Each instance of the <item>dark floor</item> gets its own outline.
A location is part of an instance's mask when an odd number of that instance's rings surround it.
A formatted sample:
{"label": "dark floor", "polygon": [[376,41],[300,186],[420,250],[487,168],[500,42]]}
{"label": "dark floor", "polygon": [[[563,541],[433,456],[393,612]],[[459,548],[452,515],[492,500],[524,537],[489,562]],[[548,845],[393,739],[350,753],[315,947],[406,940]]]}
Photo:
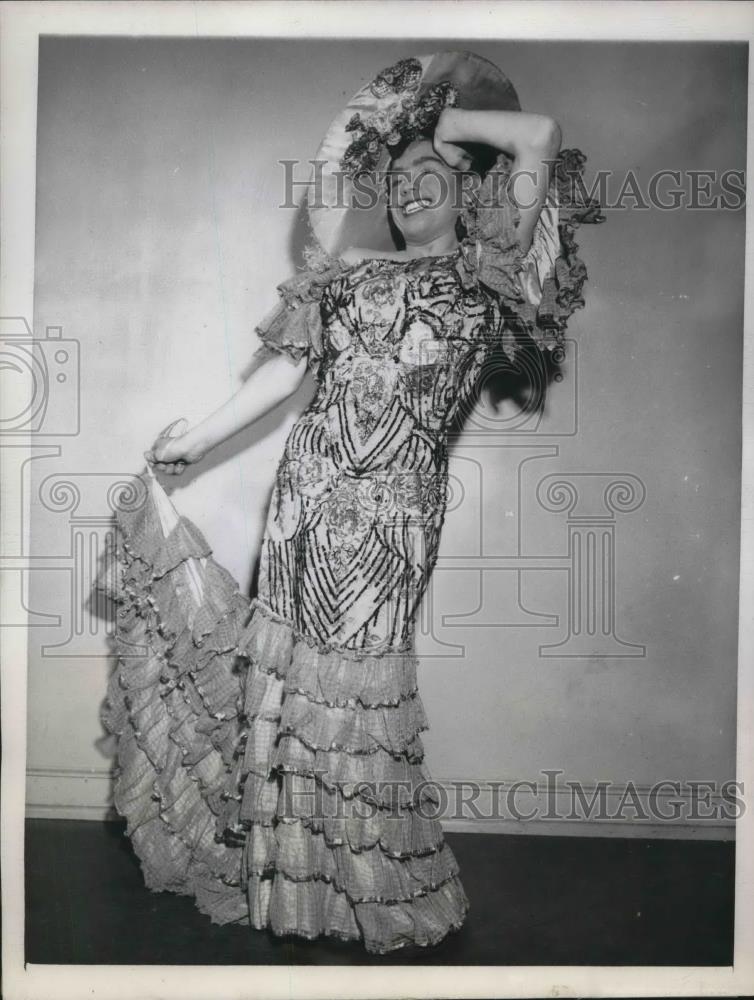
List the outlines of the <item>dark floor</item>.
{"label": "dark floor", "polygon": [[32,820],[27,822],[26,863],[27,904],[26,961],[31,963],[118,964],[281,964],[624,965],[731,965],[733,954],[734,870],[735,844],[725,842],[452,834],[446,836],[458,860],[471,908],[465,926],[434,948],[411,948],[383,957],[367,954],[360,945],[321,939],[312,944],[295,938],[280,939],[248,927],[212,925],[186,897],[150,893],[144,886],[138,864],[119,823]]}

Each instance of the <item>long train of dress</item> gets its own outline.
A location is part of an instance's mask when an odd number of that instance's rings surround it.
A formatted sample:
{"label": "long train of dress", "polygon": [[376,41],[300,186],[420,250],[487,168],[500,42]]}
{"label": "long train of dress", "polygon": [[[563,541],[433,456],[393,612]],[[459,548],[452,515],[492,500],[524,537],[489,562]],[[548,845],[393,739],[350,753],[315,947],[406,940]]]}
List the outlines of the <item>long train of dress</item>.
{"label": "long train of dress", "polygon": [[235,922],[308,937],[324,934],[363,941],[369,952],[385,952],[407,944],[432,945],[463,922],[468,906],[455,861],[435,814],[434,787],[424,766],[420,732],[428,727],[416,684],[416,661],[413,653],[373,656],[321,647],[257,600],[248,605],[231,576],[213,560],[200,531],[181,517],[166,535],[153,497],[160,488],[153,480],[136,510],[120,512],[115,583],[118,667],[110,679],[102,722],[119,739],[114,797],[150,888],[192,895],[201,911],[217,923]]}

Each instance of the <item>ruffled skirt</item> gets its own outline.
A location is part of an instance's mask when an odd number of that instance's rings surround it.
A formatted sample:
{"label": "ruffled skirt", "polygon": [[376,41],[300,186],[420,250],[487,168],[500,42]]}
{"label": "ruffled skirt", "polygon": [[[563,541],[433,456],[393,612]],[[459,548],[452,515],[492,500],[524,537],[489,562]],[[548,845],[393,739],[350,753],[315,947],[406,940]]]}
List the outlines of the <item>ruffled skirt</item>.
{"label": "ruffled skirt", "polygon": [[114,803],[124,818],[148,888],[191,895],[214,923],[239,923],[309,938],[325,935],[362,941],[368,951],[381,954],[406,945],[432,946],[463,923],[469,904],[436,813],[440,799],[425,767],[420,733],[428,727],[416,682],[416,658],[410,653],[366,655],[318,645],[257,599],[249,606],[229,573],[213,561],[201,533],[184,519],[164,538],[150,508],[119,519],[119,543],[111,590],[117,602],[116,642],[119,665],[110,679],[103,715],[104,726],[118,738]]}

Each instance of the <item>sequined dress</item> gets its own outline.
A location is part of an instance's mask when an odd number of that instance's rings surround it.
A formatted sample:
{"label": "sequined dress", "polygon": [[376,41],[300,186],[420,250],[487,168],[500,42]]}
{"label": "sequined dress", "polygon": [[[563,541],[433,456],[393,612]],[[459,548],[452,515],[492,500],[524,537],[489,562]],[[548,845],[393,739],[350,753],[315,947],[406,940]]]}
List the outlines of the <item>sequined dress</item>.
{"label": "sequined dress", "polygon": [[[316,394],[289,433],[274,485],[262,548],[258,595],[249,605],[228,573],[214,561],[201,533],[184,518],[165,539],[149,504],[119,517],[117,646],[121,661],[110,682],[103,722],[118,740],[115,798],[151,889],[188,893],[215,923],[236,922],[312,938],[324,934],[361,941],[371,953],[436,943],[464,922],[469,903],[436,812],[439,797],[425,762],[421,734],[428,726],[418,689],[413,620],[436,560],[446,504],[448,428],[470,402],[491,345],[516,353],[511,317],[531,307],[515,278],[522,265],[509,233],[490,258],[479,257],[479,242],[443,256],[410,260],[374,259],[307,272],[282,286],[282,303],[258,330],[268,348],[308,360],[317,377]],[[186,564],[191,559],[204,568],[203,602],[186,612]],[[583,277],[573,263],[560,275],[559,290],[572,292]],[[480,279],[486,266],[497,270],[496,290]]]}

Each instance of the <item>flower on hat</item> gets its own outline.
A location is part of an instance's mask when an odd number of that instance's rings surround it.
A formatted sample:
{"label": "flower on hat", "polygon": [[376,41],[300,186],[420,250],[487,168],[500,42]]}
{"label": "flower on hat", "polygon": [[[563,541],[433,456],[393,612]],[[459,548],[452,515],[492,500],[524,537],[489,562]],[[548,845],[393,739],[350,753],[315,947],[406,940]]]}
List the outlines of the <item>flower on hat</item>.
{"label": "flower on hat", "polygon": [[414,58],[401,61],[378,75],[369,87],[381,103],[379,108],[363,119],[357,111],[344,128],[354,135],[340,162],[341,169],[351,178],[376,169],[383,147],[397,145],[403,141],[410,141],[432,130],[445,107],[457,106],[459,94],[451,82],[443,81],[430,87],[421,97],[417,96],[422,73],[421,63]]}
{"label": "flower on hat", "polygon": [[386,96],[391,92],[409,91],[418,89],[422,74],[422,64],[417,58],[406,58],[378,74],[370,86],[372,93],[378,98]]}

